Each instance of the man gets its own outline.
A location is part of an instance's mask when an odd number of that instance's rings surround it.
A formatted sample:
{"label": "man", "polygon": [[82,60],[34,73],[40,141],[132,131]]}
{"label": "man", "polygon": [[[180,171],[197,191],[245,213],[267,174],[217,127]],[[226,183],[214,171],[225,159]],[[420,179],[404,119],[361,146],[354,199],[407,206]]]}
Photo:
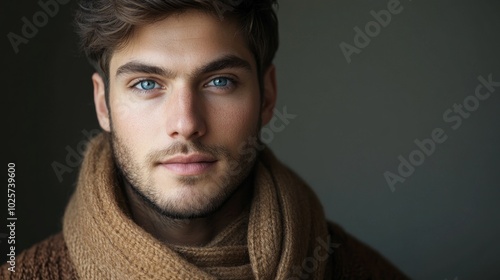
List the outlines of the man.
{"label": "man", "polygon": [[67,207],[63,220],[63,231],[18,255],[15,274],[2,267],[2,279],[406,279],[408,278],[378,253],[325,219],[322,207],[314,193],[296,174],[281,163],[258,139],[260,128],[272,120],[277,91],[275,71],[272,61],[278,46],[278,29],[273,0],[248,1],[178,0],[88,0],[82,2],[76,19],[85,52],[98,71],[92,77],[97,118],[103,131],[89,143],[81,169],[76,190]]}

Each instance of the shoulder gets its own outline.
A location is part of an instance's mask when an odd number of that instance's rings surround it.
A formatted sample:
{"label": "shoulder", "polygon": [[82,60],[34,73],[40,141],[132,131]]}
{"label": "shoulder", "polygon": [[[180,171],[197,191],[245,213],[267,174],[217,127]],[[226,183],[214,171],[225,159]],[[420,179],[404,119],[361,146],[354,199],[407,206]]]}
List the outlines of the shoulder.
{"label": "shoulder", "polygon": [[382,279],[386,280],[391,279],[411,279],[407,276],[377,251],[347,232],[340,226],[332,222],[328,222],[328,227],[332,242],[336,245],[333,252],[331,261],[333,268],[333,275],[332,279]]}
{"label": "shoulder", "polygon": [[15,272],[9,271],[10,264],[8,263],[3,264],[0,268],[0,279],[55,279],[77,279],[76,273],[71,262],[65,242],[62,233],[58,233],[34,245],[30,248],[22,252],[16,256],[14,268]]}

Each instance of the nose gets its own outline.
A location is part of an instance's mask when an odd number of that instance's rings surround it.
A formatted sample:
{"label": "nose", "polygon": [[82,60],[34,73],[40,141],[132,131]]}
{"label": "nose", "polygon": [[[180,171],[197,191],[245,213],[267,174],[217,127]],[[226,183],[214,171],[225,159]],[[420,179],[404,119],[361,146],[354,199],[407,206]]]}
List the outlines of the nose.
{"label": "nose", "polygon": [[167,127],[169,136],[176,140],[192,140],[203,136],[206,132],[205,114],[202,97],[193,89],[186,85],[184,86],[180,86],[173,89],[168,99],[166,108],[167,114]]}

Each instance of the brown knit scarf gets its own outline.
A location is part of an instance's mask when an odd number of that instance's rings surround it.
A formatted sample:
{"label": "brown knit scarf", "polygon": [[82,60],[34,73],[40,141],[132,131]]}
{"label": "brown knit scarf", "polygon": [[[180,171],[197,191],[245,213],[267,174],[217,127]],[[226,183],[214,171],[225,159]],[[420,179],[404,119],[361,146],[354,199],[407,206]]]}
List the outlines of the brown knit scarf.
{"label": "brown knit scarf", "polygon": [[[299,177],[279,162],[268,149],[263,151],[257,164],[255,183],[250,212],[236,221],[205,247],[170,247],[157,240],[133,222],[127,209],[124,195],[116,175],[107,134],[103,133],[92,140],[89,145],[82,165],[76,190],[70,201],[64,217],[63,232],[71,258],[81,279],[263,279],[286,279],[297,276],[296,272],[306,258],[315,256],[314,249],[318,246],[317,239],[327,240],[327,226],[322,208],[316,196]],[[326,260],[318,260],[318,265],[308,279],[323,279],[326,268]]]}

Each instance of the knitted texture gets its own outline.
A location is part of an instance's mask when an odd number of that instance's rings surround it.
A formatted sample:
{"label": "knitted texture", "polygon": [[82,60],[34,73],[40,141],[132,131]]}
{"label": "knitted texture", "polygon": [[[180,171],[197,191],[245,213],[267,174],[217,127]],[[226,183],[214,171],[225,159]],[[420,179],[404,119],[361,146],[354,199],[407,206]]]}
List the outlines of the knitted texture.
{"label": "knitted texture", "polygon": [[16,257],[16,263],[15,272],[8,271],[8,264],[4,264],[0,269],[0,279],[4,280],[69,280],[78,279],[75,269],[69,257],[66,245],[61,232],[52,236],[30,248],[24,251]]}
{"label": "knitted texture", "polygon": [[102,134],[91,140],[82,165],[76,190],[69,203],[63,219],[63,234],[57,234],[36,245],[16,256],[16,273],[8,272],[8,263],[0,267],[0,279],[39,279],[43,280],[110,279],[272,279],[409,279],[375,250],[348,234],[338,225],[326,222],[320,202],[310,188],[293,172],[280,163],[268,149],[264,150],[257,164],[252,202],[248,213],[244,213],[204,247],[168,246],[157,240],[133,222],[127,209],[126,200],[115,171],[107,134]]}
{"label": "knitted texture", "polygon": [[[320,203],[311,190],[294,174],[278,162],[268,149],[264,152],[257,165],[254,191],[248,220],[247,245],[221,245],[186,249],[179,252],[154,238],[133,222],[128,214],[124,196],[114,169],[114,164],[109,143],[108,134],[103,133],[91,141],[81,169],[77,188],[69,203],[64,217],[63,230],[70,256],[81,279],[276,279],[286,279],[292,276],[294,266],[300,267],[304,259],[314,254],[317,238],[326,239],[328,234],[327,226]],[[320,261],[312,274],[313,279],[323,279],[327,260]]]}

